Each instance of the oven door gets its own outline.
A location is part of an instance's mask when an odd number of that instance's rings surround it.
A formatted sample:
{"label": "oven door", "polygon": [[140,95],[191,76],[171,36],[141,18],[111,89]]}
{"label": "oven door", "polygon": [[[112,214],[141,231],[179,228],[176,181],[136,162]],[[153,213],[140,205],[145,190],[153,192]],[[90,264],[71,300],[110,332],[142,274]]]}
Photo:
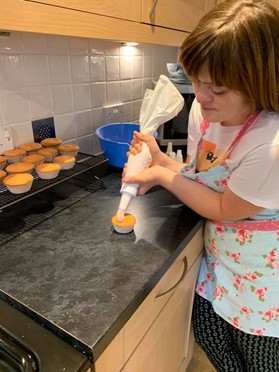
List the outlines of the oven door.
{"label": "oven door", "polygon": [[39,371],[39,362],[37,358],[33,352],[29,350],[21,343],[2,327],[0,325],[0,371],[10,372],[34,372]]}
{"label": "oven door", "polygon": [[32,319],[0,298],[0,372],[61,372],[65,371],[70,372],[84,372],[91,371],[92,364],[88,357]]}

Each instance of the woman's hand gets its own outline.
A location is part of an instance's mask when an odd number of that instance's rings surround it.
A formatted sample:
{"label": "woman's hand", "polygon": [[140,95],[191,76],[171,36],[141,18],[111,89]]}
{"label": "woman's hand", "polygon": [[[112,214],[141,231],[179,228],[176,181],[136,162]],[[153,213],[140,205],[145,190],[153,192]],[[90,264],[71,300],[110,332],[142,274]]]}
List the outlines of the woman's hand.
{"label": "woman's hand", "polygon": [[130,176],[125,176],[125,166],[123,172],[123,177],[122,181],[125,183],[134,183],[139,184],[138,195],[143,195],[153,187],[159,185],[161,185],[165,176],[168,171],[167,169],[163,167],[158,165],[155,165],[151,167],[136,175]]}
{"label": "woman's hand", "polygon": [[149,149],[152,159],[151,165],[163,165],[165,155],[160,149],[156,140],[152,135],[148,135],[141,132],[134,131],[134,135],[128,152],[127,153],[127,157],[131,154],[135,155],[140,152],[141,152],[142,148],[142,142],[146,143]]}
{"label": "woman's hand", "polygon": [[[180,171],[182,164],[172,159],[166,154],[161,151],[158,144],[156,140],[152,135],[148,135],[141,132],[134,131],[134,135],[128,152],[127,153],[127,158],[131,154],[135,155],[140,152],[141,152],[142,148],[142,143],[145,142],[149,149],[152,159],[151,163],[151,167],[157,165],[163,167],[176,173],[180,173]],[[122,182],[125,182],[124,179],[126,175],[127,165],[126,163],[123,168],[122,177]],[[147,191],[146,189],[143,193]]]}

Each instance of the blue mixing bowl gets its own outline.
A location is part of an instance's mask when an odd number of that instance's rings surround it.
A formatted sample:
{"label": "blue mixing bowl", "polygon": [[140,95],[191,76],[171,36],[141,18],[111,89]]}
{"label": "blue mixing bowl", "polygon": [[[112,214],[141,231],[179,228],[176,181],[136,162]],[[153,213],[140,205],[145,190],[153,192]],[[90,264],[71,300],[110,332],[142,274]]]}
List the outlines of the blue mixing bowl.
{"label": "blue mixing bowl", "polygon": [[130,143],[133,137],[133,131],[137,130],[138,132],[140,129],[140,125],[133,123],[112,123],[99,127],[95,132],[99,139],[100,143],[104,156],[108,158],[108,163],[113,166],[117,167],[122,168],[127,161],[126,151],[128,151]]}

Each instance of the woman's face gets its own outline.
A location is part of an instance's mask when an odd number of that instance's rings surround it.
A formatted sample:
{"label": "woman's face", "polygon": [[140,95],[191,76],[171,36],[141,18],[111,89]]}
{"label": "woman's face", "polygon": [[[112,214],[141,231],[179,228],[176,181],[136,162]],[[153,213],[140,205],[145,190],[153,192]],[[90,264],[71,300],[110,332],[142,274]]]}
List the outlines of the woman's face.
{"label": "woman's face", "polygon": [[233,90],[231,90],[225,87],[214,86],[211,81],[210,75],[208,71],[207,65],[203,65],[199,72],[197,79],[193,79],[193,87],[197,100],[200,104],[201,108],[201,112],[204,119],[210,122],[221,122],[222,125],[227,126],[232,126],[242,124],[251,113],[250,106],[246,98],[245,98],[240,94]]}

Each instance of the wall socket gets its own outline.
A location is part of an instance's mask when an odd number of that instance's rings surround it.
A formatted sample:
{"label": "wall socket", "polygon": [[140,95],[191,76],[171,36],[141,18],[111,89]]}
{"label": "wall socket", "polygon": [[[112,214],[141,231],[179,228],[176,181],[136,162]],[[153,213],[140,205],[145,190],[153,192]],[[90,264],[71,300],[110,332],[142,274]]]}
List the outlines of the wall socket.
{"label": "wall socket", "polygon": [[124,106],[121,102],[121,104],[118,104],[104,107],[104,115],[105,123],[107,124],[112,123],[116,123],[123,122],[124,112]]}

